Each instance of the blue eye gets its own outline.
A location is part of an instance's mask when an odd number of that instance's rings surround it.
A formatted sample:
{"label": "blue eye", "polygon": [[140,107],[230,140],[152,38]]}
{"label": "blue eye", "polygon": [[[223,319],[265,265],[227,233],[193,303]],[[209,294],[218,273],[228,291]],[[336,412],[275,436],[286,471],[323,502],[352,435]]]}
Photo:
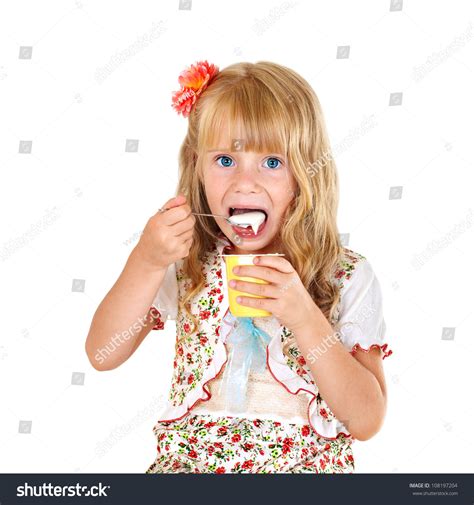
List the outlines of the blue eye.
{"label": "blue eye", "polygon": [[279,168],[278,164],[276,167],[274,163],[276,162],[280,164],[281,164],[281,162],[278,158],[274,158],[273,157],[269,158],[265,161],[271,162],[269,168],[276,169],[274,168]]}
{"label": "blue eye", "polygon": [[[227,160],[228,161],[232,162],[232,159],[230,157],[223,155],[216,157],[216,161],[219,162],[219,160],[224,159],[224,167],[228,167],[231,166],[227,164]],[[220,166],[222,166],[221,164]]]}
{"label": "blue eye", "polygon": [[[228,156],[224,155],[219,155],[215,159],[221,167],[228,168],[232,166],[233,159]],[[280,159],[273,157],[271,157],[266,160],[269,164],[267,167],[272,169],[273,170],[278,169],[282,163]]]}

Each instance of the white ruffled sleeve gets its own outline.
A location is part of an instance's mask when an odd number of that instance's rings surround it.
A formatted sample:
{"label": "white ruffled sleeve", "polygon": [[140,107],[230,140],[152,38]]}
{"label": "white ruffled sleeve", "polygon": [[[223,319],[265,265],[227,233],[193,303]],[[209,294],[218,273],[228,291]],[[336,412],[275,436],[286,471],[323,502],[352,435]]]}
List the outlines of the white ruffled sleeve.
{"label": "white ruffled sleeve", "polygon": [[383,299],[379,282],[370,263],[364,258],[357,263],[351,277],[345,281],[341,293],[341,303],[338,323],[336,327],[339,332],[341,343],[353,354],[358,349],[368,352],[375,346],[381,348],[383,359],[392,354],[393,350],[388,350],[388,343],[386,343],[386,326],[383,315]]}
{"label": "white ruffled sleeve", "polygon": [[167,319],[171,319],[176,320],[178,308],[178,284],[176,274],[176,267],[175,262],[169,265],[162,283],[152,303],[151,313],[155,320],[154,330],[164,329],[164,325]]}

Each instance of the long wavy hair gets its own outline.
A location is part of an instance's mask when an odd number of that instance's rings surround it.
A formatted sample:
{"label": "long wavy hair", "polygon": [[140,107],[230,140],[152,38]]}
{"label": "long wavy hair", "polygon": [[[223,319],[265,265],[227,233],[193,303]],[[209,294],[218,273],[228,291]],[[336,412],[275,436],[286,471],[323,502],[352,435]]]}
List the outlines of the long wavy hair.
{"label": "long wavy hair", "polygon": [[[244,132],[244,151],[284,153],[298,186],[285,214],[279,238],[285,256],[297,272],[307,291],[329,321],[333,320],[340,294],[338,285],[333,276],[342,252],[336,221],[339,195],[338,178],[319,101],[312,87],[296,71],[272,62],[260,61],[256,63],[242,62],[230,65],[219,72],[197,101],[188,117],[188,129],[179,153],[179,180],[176,194],[184,193],[190,206],[196,213],[210,213],[203,181],[203,161],[206,151],[215,147],[223,128],[227,126],[229,145]],[[195,232],[188,256],[183,259],[183,272],[192,281],[180,304],[180,309],[185,310],[193,322],[193,332],[197,329],[198,321],[189,308],[191,300],[204,286],[206,281],[201,266],[205,254],[213,249],[216,240],[222,233],[216,222],[208,217],[196,216]],[[294,336],[284,343],[283,352],[288,356],[288,347],[294,343]],[[184,337],[176,341],[177,347]]]}

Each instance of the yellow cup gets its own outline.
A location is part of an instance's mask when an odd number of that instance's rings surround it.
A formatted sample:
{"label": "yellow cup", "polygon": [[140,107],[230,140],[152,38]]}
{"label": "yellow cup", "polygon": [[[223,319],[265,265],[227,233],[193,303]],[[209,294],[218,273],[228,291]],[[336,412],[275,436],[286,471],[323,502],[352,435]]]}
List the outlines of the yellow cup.
{"label": "yellow cup", "polygon": [[[229,254],[223,254],[226,265],[227,283],[228,283],[233,279],[246,281],[261,284],[269,284],[265,281],[254,277],[239,276],[232,272],[234,267],[240,265],[254,265],[253,260],[254,256],[283,256],[285,254],[275,253],[273,254],[243,254],[239,255]],[[233,316],[238,317],[264,317],[272,315],[271,313],[265,310],[247,306],[240,304],[236,301],[237,296],[242,295],[242,296],[258,298],[264,298],[264,297],[245,292],[242,292],[232,288],[227,284],[229,304],[229,309]]]}

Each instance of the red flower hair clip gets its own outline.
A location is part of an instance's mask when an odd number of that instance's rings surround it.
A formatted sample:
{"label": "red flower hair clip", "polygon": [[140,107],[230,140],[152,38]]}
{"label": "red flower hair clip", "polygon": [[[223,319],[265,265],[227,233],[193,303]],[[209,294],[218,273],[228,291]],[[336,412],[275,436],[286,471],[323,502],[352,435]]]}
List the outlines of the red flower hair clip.
{"label": "red flower hair clip", "polygon": [[181,73],[178,80],[182,88],[172,94],[172,106],[178,114],[181,113],[184,117],[188,117],[192,107],[201,94],[207,87],[210,83],[211,79],[218,73],[219,69],[213,64],[209,64],[207,60],[197,62],[186,69]]}

